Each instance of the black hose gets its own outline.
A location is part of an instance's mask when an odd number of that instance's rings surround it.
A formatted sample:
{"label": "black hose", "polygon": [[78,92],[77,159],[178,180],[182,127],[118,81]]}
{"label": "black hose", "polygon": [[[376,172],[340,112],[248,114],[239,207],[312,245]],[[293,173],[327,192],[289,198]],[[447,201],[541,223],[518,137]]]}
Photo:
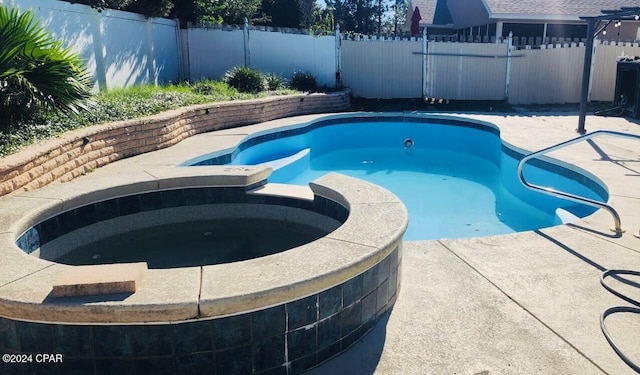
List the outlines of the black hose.
{"label": "black hose", "polygon": [[[625,275],[640,276],[640,271],[624,270],[619,270],[611,269],[607,270],[601,274],[600,281],[601,285],[611,293],[626,301],[627,302],[639,307],[640,307],[640,301],[635,300],[615,290],[609,286],[605,282],[605,278],[610,276],[614,277],[614,275]],[[640,283],[633,286],[640,288]]]}
{"label": "black hose", "polygon": [[624,362],[636,372],[640,373],[640,366],[635,363],[625,355],[619,347],[615,343],[611,337],[605,325],[605,321],[606,317],[612,314],[617,313],[629,313],[640,314],[640,308],[619,306],[617,307],[613,307],[608,309],[603,312],[600,319],[600,323],[601,329],[606,339],[610,345],[613,349]]}
{"label": "black hose", "polygon": [[[635,371],[640,374],[640,366],[627,357],[621,349],[615,344],[606,327],[605,320],[609,315],[617,313],[627,313],[640,314],[640,308],[623,306],[608,308],[601,314],[600,321],[600,327],[608,343],[620,358],[630,367]],[[640,276],[640,271],[622,270],[612,270],[607,270],[601,274],[600,281],[602,286],[611,293],[632,304],[640,307],[640,302],[635,300],[616,291],[605,283],[605,278],[615,275],[627,275]]]}

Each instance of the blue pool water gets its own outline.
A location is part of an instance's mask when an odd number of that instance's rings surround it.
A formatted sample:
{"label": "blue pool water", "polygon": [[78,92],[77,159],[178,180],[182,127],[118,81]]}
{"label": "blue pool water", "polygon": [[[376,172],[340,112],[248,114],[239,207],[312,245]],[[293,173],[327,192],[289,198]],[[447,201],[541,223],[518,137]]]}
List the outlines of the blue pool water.
{"label": "blue pool water", "polygon": [[[402,116],[401,121],[373,121],[358,119],[351,123],[335,123],[327,122],[272,135],[258,135],[246,140],[233,154],[226,156],[228,164],[245,165],[267,164],[275,169],[268,182],[306,185],[311,181],[331,171],[363,179],[381,186],[391,191],[401,199],[409,211],[409,226],[405,236],[406,240],[471,237],[502,234],[548,227],[562,223],[557,214],[559,208],[580,218],[594,212],[591,208],[530,191],[523,187],[517,179],[516,171],[517,161],[522,155],[502,143],[497,128],[490,125],[465,122],[456,119],[442,120],[408,119]],[[606,191],[593,177],[578,173],[572,168],[547,161],[525,166],[525,176],[533,183],[587,196],[595,199],[606,200]],[[192,164],[198,165],[219,163],[226,160],[220,155],[210,156]],[[408,138],[414,141],[414,146],[406,149],[403,142]]]}

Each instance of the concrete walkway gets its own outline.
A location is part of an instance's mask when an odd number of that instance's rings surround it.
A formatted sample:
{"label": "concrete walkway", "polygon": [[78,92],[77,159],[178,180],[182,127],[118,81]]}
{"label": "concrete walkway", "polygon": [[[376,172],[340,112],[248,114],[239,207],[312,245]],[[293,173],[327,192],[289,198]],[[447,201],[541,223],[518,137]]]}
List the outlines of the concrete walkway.
{"label": "concrete walkway", "polygon": [[[640,239],[632,235],[640,230],[640,141],[603,137],[551,153],[552,157],[578,165],[597,176],[606,183],[610,193],[610,204],[621,214],[624,233],[617,236],[608,229],[614,224],[610,214],[602,210],[574,224],[509,235],[468,239],[406,242],[403,250],[401,291],[395,306],[387,319],[346,353],[311,371],[312,374],[598,374],[633,374],[633,370],[618,357],[604,338],[600,328],[600,314],[612,306],[632,306],[605,290],[598,281],[604,269],[627,269],[640,271]],[[81,178],[93,178],[137,170],[143,173],[148,167],[171,166],[204,153],[232,147],[247,134],[275,126],[297,123],[302,119],[284,119],[261,124],[195,136],[171,148],[114,163]],[[534,151],[577,136],[577,117],[575,113],[523,113],[507,115],[481,114],[457,114],[499,125],[503,141],[524,149]],[[606,319],[607,326],[615,341],[636,363],[640,364],[640,314],[615,314]],[[640,124],[634,120],[589,116],[586,123],[588,131],[608,129],[640,134]],[[609,278],[608,283],[631,298],[640,301],[640,277],[624,276],[632,285]],[[319,116],[303,116],[302,120],[314,119]]]}

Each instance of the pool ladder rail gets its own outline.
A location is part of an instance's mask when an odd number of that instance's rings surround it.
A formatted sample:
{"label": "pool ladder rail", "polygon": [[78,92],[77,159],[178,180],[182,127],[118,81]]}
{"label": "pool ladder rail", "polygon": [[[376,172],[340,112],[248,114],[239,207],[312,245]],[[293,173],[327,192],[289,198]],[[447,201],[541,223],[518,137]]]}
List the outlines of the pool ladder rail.
{"label": "pool ladder rail", "polygon": [[[524,177],[523,168],[527,161],[549,152],[583,141],[603,135],[630,138],[640,140],[640,135],[631,134],[622,132],[607,130],[598,130],[554,145],[529,154],[523,157],[518,164],[517,171],[520,182],[525,186],[530,189],[541,192],[545,194],[563,198],[575,202],[580,203],[607,210],[613,217],[615,226],[610,229],[615,233],[620,234],[624,232],[621,226],[621,220],[619,215],[615,209],[606,203],[595,200],[585,197],[561,191],[556,190],[552,188],[529,183]],[[640,229],[632,234],[640,239]]]}
{"label": "pool ladder rail", "polygon": [[[531,184],[525,180],[523,173],[524,166],[528,160],[549,152],[589,139],[602,135],[606,135],[629,138],[640,140],[640,135],[637,135],[614,131],[606,130],[598,130],[529,154],[522,158],[519,163],[517,169],[520,182],[530,189],[550,195],[567,199],[575,202],[582,203],[607,210],[614,217],[614,226],[610,229],[618,234],[623,233],[620,217],[616,210],[606,203],[546,187]],[[627,356],[616,343],[608,331],[606,325],[606,318],[612,314],[623,313],[640,314],[640,301],[635,300],[616,291],[605,283],[606,277],[620,277],[617,275],[627,275],[640,276],[640,271],[611,269],[605,269],[600,276],[600,283],[606,290],[628,302],[636,306],[635,307],[623,306],[612,307],[605,310],[600,317],[600,328],[607,341],[616,354],[633,370],[640,373],[640,365]],[[632,234],[640,239],[640,230]]]}

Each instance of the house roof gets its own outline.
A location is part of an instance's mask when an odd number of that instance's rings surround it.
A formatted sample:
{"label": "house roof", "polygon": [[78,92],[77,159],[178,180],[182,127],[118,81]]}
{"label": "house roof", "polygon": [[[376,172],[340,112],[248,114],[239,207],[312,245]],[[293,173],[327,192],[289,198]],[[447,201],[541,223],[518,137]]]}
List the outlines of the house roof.
{"label": "house roof", "polygon": [[417,6],[419,8],[422,19],[421,24],[436,25],[449,25],[453,24],[453,20],[446,4],[446,0],[411,0],[412,6],[409,13],[412,13],[414,8]]}
{"label": "house roof", "polygon": [[494,20],[508,20],[579,21],[580,16],[593,16],[602,15],[601,10],[615,10],[625,7],[640,7],[640,0],[411,0],[412,9],[417,6],[422,16],[421,25],[449,25],[454,24],[454,28],[463,28],[483,24]]}
{"label": "house roof", "polygon": [[581,16],[591,16],[602,15],[601,10],[616,10],[622,7],[636,7],[640,6],[640,0],[484,0],[489,12],[491,18],[504,18],[499,16],[533,16],[536,18],[547,16],[564,16],[568,18],[578,19]]}

